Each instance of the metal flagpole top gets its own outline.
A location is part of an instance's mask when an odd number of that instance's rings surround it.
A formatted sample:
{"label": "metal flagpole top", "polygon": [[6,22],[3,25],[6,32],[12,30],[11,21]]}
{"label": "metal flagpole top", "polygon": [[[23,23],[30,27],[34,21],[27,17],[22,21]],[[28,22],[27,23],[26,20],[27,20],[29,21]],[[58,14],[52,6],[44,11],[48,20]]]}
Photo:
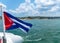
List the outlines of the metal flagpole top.
{"label": "metal flagpole top", "polygon": [[4,4],[0,2],[0,6],[2,6],[6,8],[6,4],[5,6]]}
{"label": "metal flagpole top", "polygon": [[0,12],[2,12],[2,4],[0,4]]}
{"label": "metal flagpole top", "polygon": [[0,13],[2,8],[2,11],[6,11],[6,5],[0,2]]}

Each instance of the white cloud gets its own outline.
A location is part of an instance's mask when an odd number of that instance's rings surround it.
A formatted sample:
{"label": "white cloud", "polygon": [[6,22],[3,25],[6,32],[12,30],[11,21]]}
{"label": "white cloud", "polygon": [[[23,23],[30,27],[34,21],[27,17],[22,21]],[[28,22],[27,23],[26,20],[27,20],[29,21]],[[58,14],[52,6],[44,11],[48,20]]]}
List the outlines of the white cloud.
{"label": "white cloud", "polygon": [[29,15],[32,15],[33,17],[33,14],[38,14],[39,13],[36,9],[35,11],[35,7],[33,3],[23,3],[19,5],[19,7],[14,10],[10,10],[11,12],[19,14],[20,13],[25,13]]}
{"label": "white cloud", "polygon": [[20,4],[18,8],[17,7],[15,11],[24,12],[26,12],[33,9],[33,4],[21,3],[23,4]]}
{"label": "white cloud", "polygon": [[[35,0],[35,2],[37,9],[41,10],[42,9],[48,9],[46,11],[42,10],[45,11],[41,13],[43,13],[47,11],[50,12],[54,12],[60,10],[60,3],[59,5],[60,1],[60,0]],[[59,2],[59,3],[58,4],[58,2]]]}
{"label": "white cloud", "polygon": [[[36,9],[36,7],[33,3],[32,4],[30,0],[28,1],[29,0],[25,0],[25,3],[22,3],[18,6],[19,7],[14,10],[8,10],[14,13],[18,13],[17,14],[21,13],[25,13],[25,15],[32,16],[40,14]],[[39,7],[40,7],[40,6],[39,5]]]}
{"label": "white cloud", "polygon": [[26,15],[30,15],[34,16],[37,15],[37,16],[41,14],[41,13],[54,12],[58,11],[60,8],[57,2],[60,2],[59,0],[35,0],[34,3],[31,3],[31,0],[27,1],[29,0],[25,0],[25,2],[20,4],[21,5],[17,6],[19,7],[14,10],[8,10],[14,13],[20,14],[21,13],[25,13]]}
{"label": "white cloud", "polygon": [[52,12],[60,10],[60,7],[59,6],[55,6],[53,7],[48,11]]}
{"label": "white cloud", "polygon": [[59,2],[60,2],[60,0],[55,0]]}
{"label": "white cloud", "polygon": [[9,10],[9,11],[17,13],[27,12],[32,10],[34,8],[32,8],[34,5],[30,3],[30,0],[28,1],[29,0],[25,0],[25,3],[22,3],[18,6],[19,7],[14,10]]}
{"label": "white cloud", "polygon": [[41,5],[47,6],[55,4],[55,1],[49,0],[35,0],[35,3]]}
{"label": "white cloud", "polygon": [[25,0],[26,3],[30,3],[32,1],[28,0]]}

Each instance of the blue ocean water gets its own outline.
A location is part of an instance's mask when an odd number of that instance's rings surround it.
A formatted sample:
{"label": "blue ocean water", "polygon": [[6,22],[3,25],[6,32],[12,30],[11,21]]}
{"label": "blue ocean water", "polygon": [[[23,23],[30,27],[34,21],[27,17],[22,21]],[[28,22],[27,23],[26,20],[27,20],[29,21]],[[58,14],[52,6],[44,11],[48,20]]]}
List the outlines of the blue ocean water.
{"label": "blue ocean water", "polygon": [[[33,26],[27,34],[23,32],[19,29],[11,30],[5,31],[8,32],[18,35],[22,36],[24,38],[24,42],[22,43],[60,43],[60,19],[34,19],[30,20],[22,20],[33,24]],[[2,28],[2,20],[0,20],[0,31],[4,30]]]}

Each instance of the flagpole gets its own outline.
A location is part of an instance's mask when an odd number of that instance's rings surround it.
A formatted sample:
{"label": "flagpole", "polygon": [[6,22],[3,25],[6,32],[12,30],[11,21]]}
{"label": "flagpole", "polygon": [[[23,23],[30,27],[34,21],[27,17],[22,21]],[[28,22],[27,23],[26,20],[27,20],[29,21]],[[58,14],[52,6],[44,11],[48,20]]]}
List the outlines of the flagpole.
{"label": "flagpole", "polygon": [[1,10],[2,17],[3,25],[3,43],[6,43],[6,39],[5,30],[4,18],[3,10],[3,6],[1,5],[0,4]]}

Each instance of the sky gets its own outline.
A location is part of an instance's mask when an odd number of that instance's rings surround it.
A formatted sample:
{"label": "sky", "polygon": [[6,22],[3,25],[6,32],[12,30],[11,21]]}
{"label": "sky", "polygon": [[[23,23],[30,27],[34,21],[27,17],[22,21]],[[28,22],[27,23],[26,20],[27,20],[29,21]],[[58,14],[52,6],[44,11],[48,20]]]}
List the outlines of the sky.
{"label": "sky", "polygon": [[32,16],[59,16],[60,18],[60,0],[0,0],[0,5],[2,5],[3,6],[5,11],[8,12],[13,15],[19,17]]}

